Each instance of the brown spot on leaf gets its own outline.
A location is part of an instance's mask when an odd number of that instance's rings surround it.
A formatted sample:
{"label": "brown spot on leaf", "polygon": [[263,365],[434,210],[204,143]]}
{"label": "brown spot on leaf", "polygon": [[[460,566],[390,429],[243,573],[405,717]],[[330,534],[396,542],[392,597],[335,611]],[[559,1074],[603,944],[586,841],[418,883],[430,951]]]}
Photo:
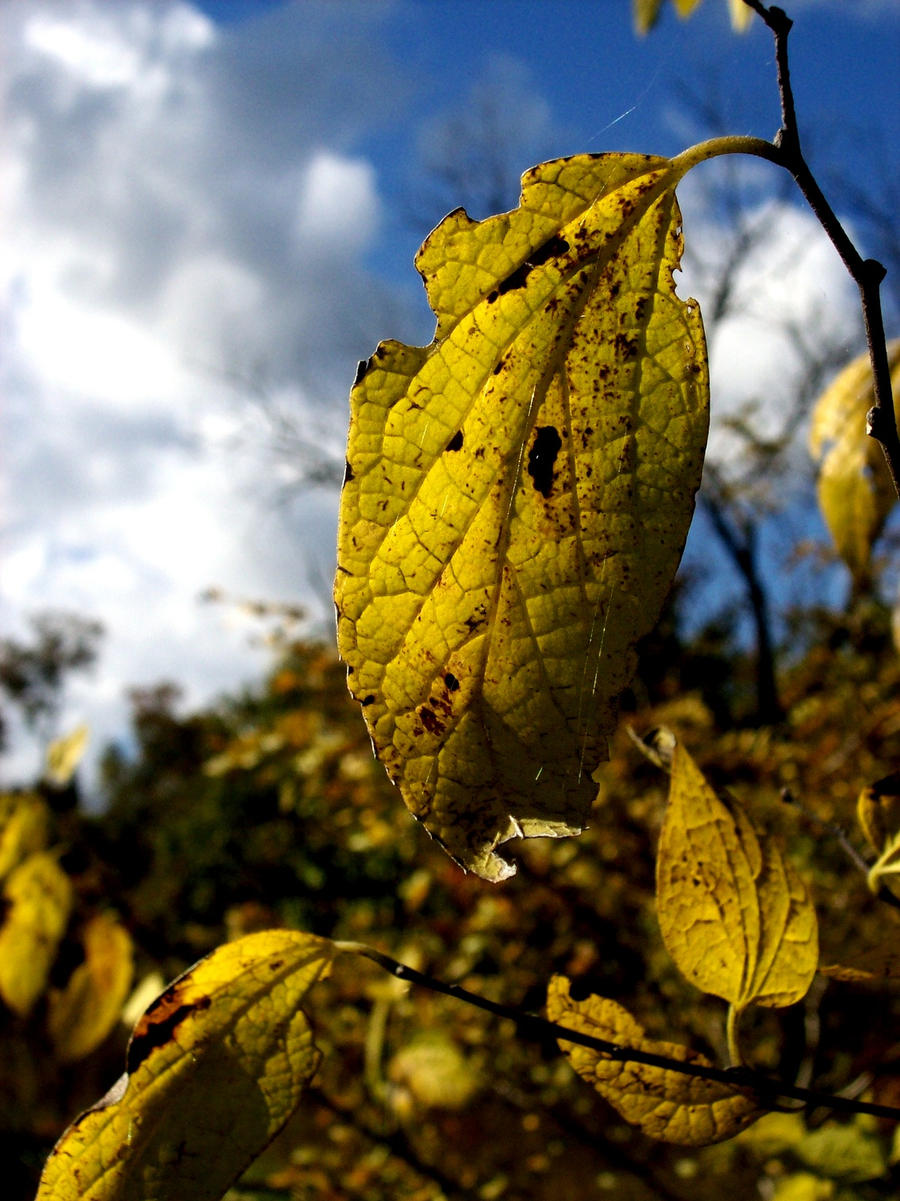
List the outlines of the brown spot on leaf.
{"label": "brown spot on leaf", "polygon": [[419,711],[419,715],[423,726],[429,733],[438,735],[443,733],[445,728],[443,724],[440,720],[431,710],[426,707],[422,707]]}
{"label": "brown spot on leaf", "polygon": [[457,430],[457,431],[447,444],[446,449],[448,451],[459,451],[463,445],[463,434],[461,430]]}
{"label": "brown spot on leaf", "polygon": [[550,494],[553,482],[553,470],[562,442],[558,432],[554,426],[537,427],[534,443],[529,453],[527,471],[532,478],[535,489],[547,499]]}
{"label": "brown spot on leaf", "polygon": [[127,1071],[130,1076],[154,1050],[165,1045],[172,1040],[176,1028],[193,1014],[206,1010],[211,1005],[211,997],[203,996],[190,1003],[181,1003],[181,989],[175,983],[162,994],[138,1022],[129,1044],[127,1055]]}
{"label": "brown spot on leaf", "polygon": [[444,682],[449,691],[454,692],[460,689],[460,684],[457,678],[453,674],[448,672],[444,678]]}

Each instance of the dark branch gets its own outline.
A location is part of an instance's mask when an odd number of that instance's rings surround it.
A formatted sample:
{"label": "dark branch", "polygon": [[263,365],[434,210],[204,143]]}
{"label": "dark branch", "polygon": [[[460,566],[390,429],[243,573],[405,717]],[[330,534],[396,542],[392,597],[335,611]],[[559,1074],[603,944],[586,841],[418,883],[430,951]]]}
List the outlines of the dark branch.
{"label": "dark branch", "polygon": [[759,0],[744,0],[761,18],[773,34],[782,117],[782,126],[775,140],[779,161],[793,176],[801,192],[840,256],[859,291],[868,347],[873,373],[875,402],[867,416],[867,433],[880,442],[896,493],[900,498],[900,443],[895,416],[880,292],[880,285],[886,273],[884,266],[875,260],[862,258],[822,192],[803,156],[791,84],[788,54],[788,38],[792,23],[783,10],[775,6],[767,7]]}
{"label": "dark branch", "polygon": [[720,1068],[676,1060],[651,1052],[625,1046],[568,1028],[545,1018],[490,1000],[455,984],[449,984],[412,968],[367,945],[353,942],[335,942],[335,948],[364,956],[398,979],[419,985],[514,1022],[519,1036],[536,1041],[561,1040],[589,1048],[615,1061],[639,1063],[748,1090],[756,1095],[762,1107],[775,1108],[779,1099],[799,1100],[808,1108],[821,1108],[850,1113],[862,1113],[900,1121],[900,1108],[872,1103],[792,1085],[747,1068]]}

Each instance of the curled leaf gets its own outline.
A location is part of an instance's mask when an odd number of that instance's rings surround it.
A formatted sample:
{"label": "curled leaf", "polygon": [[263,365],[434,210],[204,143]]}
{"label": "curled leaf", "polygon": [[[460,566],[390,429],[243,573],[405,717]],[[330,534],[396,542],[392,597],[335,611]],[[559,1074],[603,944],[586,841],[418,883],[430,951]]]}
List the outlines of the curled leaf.
{"label": "curled leaf", "polygon": [[[629,1122],[654,1139],[683,1145],[700,1146],[728,1139],[747,1127],[764,1112],[750,1090],[684,1074],[672,1069],[612,1059],[595,1050],[560,1040],[560,1046],[576,1072],[596,1089]],[[640,1025],[623,1007],[611,1000],[595,996],[576,1002],[570,995],[570,981],[564,976],[553,976],[548,987],[547,1013],[550,1020],[574,1030],[599,1037],[624,1047],[648,1051],[689,1065],[712,1066],[705,1057],[681,1045],[649,1039]]]}
{"label": "curled leaf", "polygon": [[[872,547],[897,499],[880,445],[866,433],[866,416],[874,401],[874,387],[869,357],[864,353],[842,370],[816,402],[809,437],[810,454],[820,463],[818,486],[819,505],[837,551],[850,570],[858,586],[864,586],[869,578]],[[895,412],[900,416],[900,339],[895,339],[888,347]]]}
{"label": "curled leaf", "polygon": [[463,866],[492,881],[515,870],[494,849],[509,838],[578,833],[596,792],[590,775],[604,757],[618,698],[633,673],[635,643],[655,622],[679,561],[699,481],[708,423],[707,356],[698,306],[676,297],[673,278],[683,248],[674,186],[693,161],[611,153],[551,161],[526,172],[519,209],[478,223],[457,209],[425,241],[416,260],[438,321],[434,342],[423,349],[385,341],[360,369],[352,394],[346,482],[342,493],[335,592],[339,648],[376,749],[412,812]]}
{"label": "curled leaf", "polygon": [[657,865],[657,906],[661,932],[667,948],[683,975],[703,991],[722,997],[739,1011],[750,1004],[779,1007],[799,1001],[808,990],[817,966],[818,941],[815,911],[805,885],[771,839],[760,840],[739,803],[717,795],[685,749],[678,745],[673,753],[669,801],[660,838]]}
{"label": "curled leaf", "polygon": [[894,772],[861,790],[857,805],[857,816],[866,839],[876,854],[881,855],[889,842],[900,833],[900,772]]}
{"label": "curled leaf", "polygon": [[328,972],[333,954],[330,942],[299,932],[276,930],[252,934],[219,948],[170,985],[137,1022],[128,1047],[127,1073],[96,1106],[79,1117],[59,1140],[45,1167],[36,1201],[215,1201],[275,1136],[294,1111],[320,1060],[306,1015],[300,1007],[313,984]]}

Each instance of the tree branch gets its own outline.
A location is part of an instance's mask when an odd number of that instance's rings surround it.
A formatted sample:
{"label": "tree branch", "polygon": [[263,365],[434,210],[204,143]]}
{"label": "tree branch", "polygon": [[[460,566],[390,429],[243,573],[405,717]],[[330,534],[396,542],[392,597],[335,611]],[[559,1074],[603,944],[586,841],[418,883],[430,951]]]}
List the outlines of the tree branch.
{"label": "tree branch", "polygon": [[862,258],[822,192],[803,156],[790,77],[788,38],[793,23],[782,9],[775,6],[767,7],[759,0],[744,0],[762,19],[774,36],[778,85],[783,123],[774,141],[778,162],[790,172],[811,209],[840,256],[859,291],[867,342],[873,373],[875,401],[867,416],[867,434],[880,442],[896,493],[900,498],[900,444],[895,415],[880,293],[880,285],[886,274],[884,266],[876,260]]}
{"label": "tree branch", "polygon": [[775,1108],[779,1098],[798,1100],[811,1108],[823,1108],[850,1113],[861,1113],[900,1121],[900,1108],[871,1103],[788,1084],[752,1069],[742,1068],[725,1069],[677,1060],[651,1052],[625,1046],[571,1029],[534,1014],[490,1000],[455,984],[449,984],[410,967],[363,943],[334,941],[335,950],[364,956],[396,978],[453,998],[514,1022],[520,1036],[534,1041],[561,1040],[589,1048],[614,1061],[639,1063],[752,1091],[763,1106]]}

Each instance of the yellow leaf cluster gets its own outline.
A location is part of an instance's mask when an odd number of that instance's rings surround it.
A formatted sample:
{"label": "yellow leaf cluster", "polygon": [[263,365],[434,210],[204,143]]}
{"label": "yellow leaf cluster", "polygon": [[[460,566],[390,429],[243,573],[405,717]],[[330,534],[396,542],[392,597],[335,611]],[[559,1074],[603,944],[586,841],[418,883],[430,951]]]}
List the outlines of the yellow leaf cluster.
{"label": "yellow leaf cluster", "polygon": [[[662,8],[663,0],[633,0],[633,16],[636,29],[641,35],[646,33],[657,23]],[[727,0],[728,7],[733,28],[741,33],[747,29],[753,17],[753,10],[742,0]],[[701,0],[672,0],[673,6],[678,16],[683,19],[689,17],[698,6]]]}
{"label": "yellow leaf cluster", "polygon": [[[763,1111],[750,1091],[716,1081],[690,1076],[672,1069],[612,1059],[595,1050],[560,1040],[560,1046],[577,1073],[597,1090],[630,1123],[640,1128],[649,1137],[681,1145],[701,1146],[731,1138],[753,1122]],[[653,1053],[684,1063],[712,1067],[709,1060],[681,1045],[649,1039],[640,1025],[619,1003],[595,995],[578,1002],[571,997],[569,979],[555,975],[548,986],[547,1013],[549,1019],[581,1033],[591,1034],[620,1046]]]}
{"label": "yellow leaf cluster", "polygon": [[[868,354],[863,354],[850,363],[833,381],[816,402],[809,437],[810,454],[820,465],[817,489],[819,505],[837,551],[850,570],[857,585],[864,588],[869,578],[872,547],[897,499],[879,444],[866,434],[866,416],[874,401],[873,379]],[[895,411],[900,418],[900,339],[895,339],[888,346]]]}
{"label": "yellow leaf cluster", "polygon": [[750,1004],[777,1007],[790,1005],[805,996],[819,960],[816,913],[805,885],[771,839],[760,839],[738,802],[718,796],[684,748],[678,745],[673,752],[669,801],[660,838],[657,863],[657,906],[661,932],[667,949],[685,977],[703,991],[726,999],[738,1012]]}
{"label": "yellow leaf cluster", "polygon": [[100,1103],[77,1119],[60,1140],[46,1164],[37,1201],[215,1201],[288,1121],[320,1060],[301,1004],[311,986],[328,972],[332,958],[331,943],[306,934],[276,930],[253,934],[221,947],[180,977],[154,1002],[137,1023],[128,1048],[127,1072]]}
{"label": "yellow leaf cluster", "polygon": [[416,259],[437,319],[436,339],[425,349],[385,341],[360,369],[352,394],[347,471],[341,504],[336,587],[339,647],[378,754],[413,812],[461,864],[490,881],[514,871],[494,850],[511,837],[560,836],[580,830],[596,790],[590,775],[604,757],[618,698],[633,672],[635,643],[654,623],[675,572],[693,510],[708,426],[708,383],[702,322],[696,304],[676,297],[673,278],[683,248],[674,186],[691,163],[628,153],[558,159],[526,172],[519,209],[478,223],[457,209],[427,238]]}

